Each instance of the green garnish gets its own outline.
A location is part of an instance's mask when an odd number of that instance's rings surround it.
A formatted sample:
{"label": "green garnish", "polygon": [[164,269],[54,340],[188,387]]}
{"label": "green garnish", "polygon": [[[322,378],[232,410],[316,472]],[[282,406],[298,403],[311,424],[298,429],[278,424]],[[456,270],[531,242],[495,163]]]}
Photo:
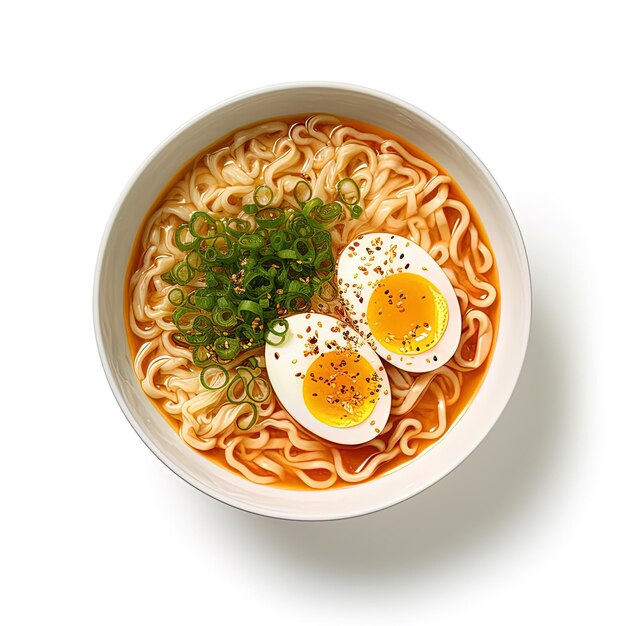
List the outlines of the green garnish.
{"label": "green garnish", "polygon": [[312,198],[312,187],[307,181],[303,180],[299,180],[296,184],[294,188],[293,193],[295,199],[299,206],[301,207]]}
{"label": "green garnish", "polygon": [[256,188],[253,194],[253,198],[254,202],[258,207],[262,208],[269,207],[273,200],[274,196],[273,192],[270,187],[266,185],[263,185]]}
{"label": "green garnish", "polygon": [[257,419],[258,412],[257,407],[255,404],[248,402],[241,403],[249,407],[250,413],[241,415],[237,418],[236,423],[237,427],[241,430],[245,431],[250,429],[256,423]]}
{"label": "green garnish", "polygon": [[362,207],[358,205],[355,205],[351,207],[350,211],[352,219],[358,219],[361,215],[363,211]]}
{"label": "green garnish", "polygon": [[[230,217],[217,220],[204,211],[193,212],[189,223],[181,224],[176,231],[176,243],[180,250],[188,254],[161,278],[173,286],[168,293],[168,300],[175,307],[172,316],[180,341],[193,347],[195,365],[205,368],[213,359],[225,364],[245,351],[262,346],[266,342],[279,346],[286,335],[288,323],[282,316],[310,308],[313,296],[322,294],[323,284],[332,279],[334,272],[331,236],[327,229],[342,215],[341,206],[336,203],[326,205],[319,199],[308,200],[301,210],[270,207],[264,204],[274,196],[269,187],[263,186],[254,191],[255,204],[246,206],[247,217]],[[298,186],[300,202],[307,196],[308,182]],[[263,395],[256,390],[255,397]]]}
{"label": "green garnish", "polygon": [[172,305],[176,306],[180,306],[185,300],[185,296],[183,292],[180,288],[173,288],[168,293],[168,299]]}
{"label": "green garnish", "polygon": [[351,178],[344,178],[337,183],[337,190],[340,201],[349,206],[356,205],[360,199],[360,191],[356,182]]}
{"label": "green garnish", "polygon": [[[267,184],[255,188],[252,203],[243,205],[243,213],[238,217],[215,218],[204,211],[197,211],[174,231],[176,246],[187,255],[160,278],[169,285],[168,300],[173,307],[172,320],[178,331],[174,336],[176,343],[192,347],[194,364],[201,369],[200,381],[206,389],[214,391],[225,389],[231,403],[249,403],[252,409],[237,421],[239,428],[250,428],[257,419],[256,405],[268,399],[271,389],[268,382],[259,377],[258,360],[250,358],[248,367],[238,366],[236,376],[230,377],[224,365],[249,350],[268,344],[276,347],[286,340],[289,325],[284,315],[309,310],[314,296],[329,301],[338,294],[332,281],[335,267],[330,228],[348,216],[340,202],[325,203],[319,198],[313,198],[311,184],[300,179],[292,191],[299,209],[270,206],[275,196]],[[358,187],[352,179],[344,178],[337,186],[339,199],[348,206],[351,217],[356,220],[363,210],[356,203],[360,196]]]}
{"label": "green garnish", "polygon": [[203,368],[200,377],[200,381],[205,388],[209,390],[218,390],[223,388],[229,383],[229,375],[227,370],[220,364],[213,362]]}
{"label": "green garnish", "polygon": [[318,198],[314,198],[305,204],[302,209],[302,213],[310,225],[315,229],[327,229],[331,227],[336,223],[343,213],[343,209],[339,203],[335,202],[326,205]]}
{"label": "green garnish", "polygon": [[273,229],[278,228],[282,225],[286,218],[285,212],[283,209],[275,208],[261,208],[255,215],[256,223],[263,228],[271,228]]}

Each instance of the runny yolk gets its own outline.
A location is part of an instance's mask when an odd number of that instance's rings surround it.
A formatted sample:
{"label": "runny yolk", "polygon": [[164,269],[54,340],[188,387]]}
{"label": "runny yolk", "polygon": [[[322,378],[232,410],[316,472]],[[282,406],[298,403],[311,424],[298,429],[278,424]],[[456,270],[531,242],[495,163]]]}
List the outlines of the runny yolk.
{"label": "runny yolk", "polygon": [[403,272],[389,275],[377,282],[369,302],[367,310],[368,325],[375,339],[392,353],[413,355],[433,348],[441,338],[448,324],[448,306],[446,300],[434,284],[422,276],[414,273]]}
{"label": "runny yolk", "polygon": [[378,400],[380,389],[380,378],[369,361],[358,353],[350,349],[339,349],[321,354],[312,362],[306,373],[303,385],[303,394],[306,405],[316,419],[331,426],[338,427],[348,427],[357,425],[367,419],[371,414]]}

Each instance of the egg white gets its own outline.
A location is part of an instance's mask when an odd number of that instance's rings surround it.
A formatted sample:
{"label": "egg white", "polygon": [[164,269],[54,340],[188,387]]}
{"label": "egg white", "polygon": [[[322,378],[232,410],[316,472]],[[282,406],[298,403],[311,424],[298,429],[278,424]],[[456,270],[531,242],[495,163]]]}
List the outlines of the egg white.
{"label": "egg white", "polygon": [[[389,417],[391,406],[391,396],[389,380],[381,361],[376,353],[355,330],[343,322],[331,316],[314,313],[303,313],[287,317],[289,325],[284,341],[278,347],[266,343],[265,356],[267,372],[274,391],[283,406],[302,426],[320,437],[336,443],[352,445],[365,443],[376,437],[383,429]],[[381,386],[378,400],[371,415],[359,424],[347,427],[334,427],[318,420],[311,412],[306,405],[303,394],[304,376],[310,366],[322,353],[333,352],[336,347],[329,347],[326,342],[335,342],[338,347],[352,348],[368,361],[380,377]],[[314,335],[319,352],[309,354],[311,345],[308,340]]]}
{"label": "egg white", "polygon": [[[342,252],[337,263],[337,276],[338,288],[351,323],[383,359],[401,369],[412,372],[429,372],[445,364],[454,354],[459,344],[462,327],[462,320],[459,304],[451,282],[436,261],[419,245],[401,236],[387,233],[372,233],[355,238]],[[430,281],[444,296],[448,307],[448,322],[445,330],[439,341],[431,348],[414,355],[402,355],[390,351],[374,337],[367,320],[367,308],[377,282],[392,274],[406,272],[420,275]]]}

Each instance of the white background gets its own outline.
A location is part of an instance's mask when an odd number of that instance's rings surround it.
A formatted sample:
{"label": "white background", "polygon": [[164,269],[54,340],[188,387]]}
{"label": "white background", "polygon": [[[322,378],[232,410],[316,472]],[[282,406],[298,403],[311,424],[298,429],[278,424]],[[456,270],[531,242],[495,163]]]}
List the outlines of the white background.
{"label": "white background", "polygon": [[[405,623],[469,624],[624,623],[626,431],[624,343],[625,176],[624,22],[615,3],[486,2],[208,2],[4,3],[0,14],[2,275],[1,406],[0,621],[5,624],[175,624],[217,622],[266,624]],[[246,89],[290,80],[341,80],[384,90],[426,110],[460,135],[489,167],[510,200],[526,241],[533,275],[534,318],[527,360],[518,386],[501,420],[470,459],[432,489],[393,509],[352,521],[312,524],[275,521],[239,512],[212,500],[185,484],[150,454],[123,417],[104,378],[93,337],[91,313],[92,277],[101,234],[114,202],[135,168],[166,135],[203,109]]]}

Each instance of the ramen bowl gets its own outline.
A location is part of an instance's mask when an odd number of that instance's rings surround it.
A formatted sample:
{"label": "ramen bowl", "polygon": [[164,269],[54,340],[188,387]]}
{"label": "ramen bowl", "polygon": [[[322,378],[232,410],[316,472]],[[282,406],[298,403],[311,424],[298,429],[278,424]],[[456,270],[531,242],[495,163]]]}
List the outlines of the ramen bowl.
{"label": "ramen bowl", "polygon": [[[324,83],[278,85],[240,95],[202,113],[173,134],[153,152],[134,175],[115,206],[104,234],[96,269],[94,296],[95,333],[102,363],[111,388],[128,421],[151,451],[176,474],[204,493],[234,507],[266,516],[297,520],[326,520],[354,517],[389,507],[423,491],[454,469],[480,444],[501,414],[515,386],[525,355],[531,318],[531,294],[529,270],[521,234],[506,199],[488,170],[467,146],[447,128],[421,110],[390,96],[361,87]],[[409,462],[384,475],[353,486],[322,490],[297,490],[258,485],[210,461],[185,444],[145,395],[134,373],[124,319],[125,277],[135,238],[148,209],[177,172],[205,147],[236,129],[267,118],[286,117],[317,111],[329,113],[380,127],[419,147],[445,168],[459,184],[479,214],[497,261],[500,286],[500,318],[498,335],[489,368],[481,386],[468,408],[439,441]]]}

